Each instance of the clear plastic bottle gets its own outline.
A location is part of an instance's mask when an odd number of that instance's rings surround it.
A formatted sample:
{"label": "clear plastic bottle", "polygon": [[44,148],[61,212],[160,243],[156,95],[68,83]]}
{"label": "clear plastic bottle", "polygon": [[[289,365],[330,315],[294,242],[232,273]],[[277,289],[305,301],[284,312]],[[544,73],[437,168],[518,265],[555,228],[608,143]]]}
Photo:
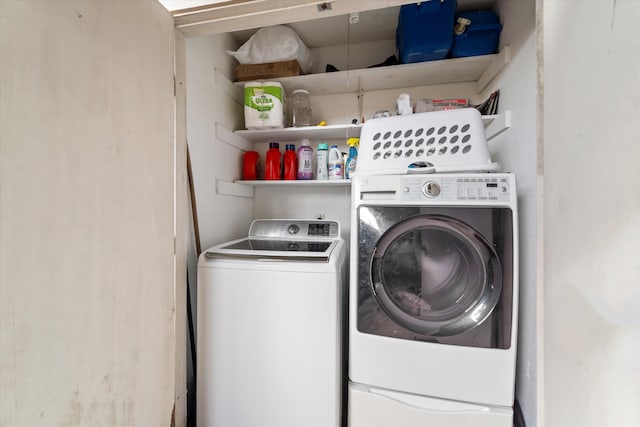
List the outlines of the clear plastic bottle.
{"label": "clear plastic bottle", "polygon": [[344,159],[342,153],[338,148],[337,145],[333,145],[329,151],[328,166],[328,174],[330,180],[338,180],[344,178]]}
{"label": "clear plastic bottle", "polygon": [[298,167],[297,162],[297,157],[294,144],[286,144],[286,149],[283,158],[283,180],[296,180]]}
{"label": "clear plastic bottle", "polygon": [[298,163],[297,180],[309,180],[313,178],[313,170],[312,166],[313,154],[313,148],[311,147],[308,139],[303,139],[300,146],[298,150]]}
{"label": "clear plastic bottle", "polygon": [[301,89],[293,91],[291,103],[292,103],[292,127],[302,127],[311,125],[311,111],[309,93],[307,90]]}
{"label": "clear plastic bottle", "polygon": [[318,146],[317,157],[317,170],[316,179],[321,180],[326,180],[329,178],[328,173],[328,144],[324,143],[320,143]]}
{"label": "clear plastic bottle", "polygon": [[277,180],[281,179],[281,153],[279,149],[279,143],[275,142],[270,142],[269,149],[266,154],[265,171],[265,180]]}

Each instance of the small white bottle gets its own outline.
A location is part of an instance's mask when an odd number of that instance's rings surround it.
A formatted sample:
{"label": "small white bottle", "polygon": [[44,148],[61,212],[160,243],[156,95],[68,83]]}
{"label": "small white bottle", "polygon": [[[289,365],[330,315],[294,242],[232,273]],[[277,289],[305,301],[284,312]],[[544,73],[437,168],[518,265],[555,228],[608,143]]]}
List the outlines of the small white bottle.
{"label": "small white bottle", "polygon": [[316,179],[321,180],[326,180],[329,178],[328,173],[328,144],[324,143],[319,143],[317,150],[317,170]]}
{"label": "small white bottle", "polygon": [[342,154],[337,145],[333,145],[329,153],[328,166],[328,170],[329,180],[335,180],[344,179],[344,159]]}

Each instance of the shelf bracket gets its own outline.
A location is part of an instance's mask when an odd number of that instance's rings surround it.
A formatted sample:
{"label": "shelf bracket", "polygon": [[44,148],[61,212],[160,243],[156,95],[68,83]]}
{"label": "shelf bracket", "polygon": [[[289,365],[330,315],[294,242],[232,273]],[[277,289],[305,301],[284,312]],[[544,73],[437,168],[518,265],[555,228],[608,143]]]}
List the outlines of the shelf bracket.
{"label": "shelf bracket", "polygon": [[510,128],[512,123],[511,110],[507,110],[497,116],[492,122],[487,125],[485,132],[487,141],[489,141],[501,134]]}
{"label": "shelf bracket", "polygon": [[254,198],[254,190],[253,186],[247,185],[239,184],[232,182],[216,179],[216,194],[223,195],[245,198]]}
{"label": "shelf bracket", "polygon": [[243,87],[234,85],[232,81],[227,78],[218,68],[214,68],[214,84],[221,90],[230,96],[238,103],[241,105],[244,103],[244,96]]}
{"label": "shelf bracket", "polygon": [[505,46],[491,63],[487,69],[483,73],[477,81],[477,92],[479,93],[483,91],[488,85],[500,72],[510,61],[510,46]]}
{"label": "shelf bracket", "polygon": [[236,134],[222,125],[216,121],[214,134],[215,138],[242,151],[248,151],[252,150],[252,144],[244,138]]}

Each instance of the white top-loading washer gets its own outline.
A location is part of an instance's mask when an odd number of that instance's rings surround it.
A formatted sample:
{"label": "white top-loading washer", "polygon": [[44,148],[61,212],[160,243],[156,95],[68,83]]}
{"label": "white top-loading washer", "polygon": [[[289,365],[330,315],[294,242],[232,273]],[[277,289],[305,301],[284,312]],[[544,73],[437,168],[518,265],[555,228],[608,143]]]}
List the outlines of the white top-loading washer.
{"label": "white top-loading washer", "polygon": [[252,223],[248,237],[213,247],[201,255],[198,268],[197,425],[201,427],[237,427],[340,426],[342,419],[343,355],[342,343],[347,269],[345,243],[340,237],[340,225],[335,221],[257,220]]}

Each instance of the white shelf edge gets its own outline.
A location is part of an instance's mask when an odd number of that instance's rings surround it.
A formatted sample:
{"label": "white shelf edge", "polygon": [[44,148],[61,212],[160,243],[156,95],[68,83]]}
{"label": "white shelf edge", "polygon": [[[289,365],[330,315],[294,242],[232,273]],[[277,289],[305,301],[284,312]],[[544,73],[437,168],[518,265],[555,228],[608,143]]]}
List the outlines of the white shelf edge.
{"label": "white shelf edge", "polygon": [[215,121],[215,125],[214,134],[215,138],[227,144],[235,147],[243,151],[247,151],[252,150],[252,141],[248,140],[241,135],[235,132],[228,129],[219,123]]}
{"label": "white shelf edge", "polygon": [[302,139],[342,139],[344,138],[359,137],[362,125],[355,125],[349,124],[347,125],[336,125],[318,126],[302,127],[296,128],[294,127],[262,130],[236,130],[234,133],[251,142],[268,142],[268,140],[278,140],[279,142],[288,141],[294,141]]}
{"label": "white shelf edge", "polygon": [[[319,73],[288,77],[273,78],[268,81],[279,81],[288,93],[295,89],[306,89],[313,95],[328,95],[350,93],[356,94],[365,91],[373,91],[409,87],[466,82],[477,82],[479,86],[486,86],[509,61],[510,55],[508,45],[498,54],[446,59],[435,61],[342,71],[330,73]],[[242,88],[246,81],[232,83]]]}
{"label": "white shelf edge", "polygon": [[216,194],[238,197],[247,198],[253,198],[254,194],[253,187],[245,185],[241,185],[235,182],[230,182],[218,179],[216,179],[215,184]]}
{"label": "white shelf edge", "polygon": [[[323,139],[343,139],[360,136],[362,125],[350,125],[338,125],[318,126],[295,128],[284,128],[260,130],[237,130],[233,133],[247,142],[256,143],[265,143],[275,140],[278,142],[297,141],[304,138],[312,140]],[[481,116],[485,128],[492,125],[495,120],[500,118],[500,115]]]}
{"label": "white shelf edge", "polygon": [[488,85],[500,72],[510,61],[511,57],[510,46],[505,46],[495,57],[493,60],[478,79],[476,84],[478,92],[482,92]]}
{"label": "white shelf edge", "polygon": [[242,88],[237,86],[222,73],[218,68],[214,68],[214,82],[217,87],[228,95],[232,97],[238,104],[243,105],[244,101],[244,96]]}
{"label": "white shelf edge", "polygon": [[496,115],[483,115],[482,118],[483,124],[485,128],[485,129],[493,123],[499,116],[499,114],[494,114]]}
{"label": "white shelf edge", "polygon": [[[496,116],[492,121],[485,125],[485,132],[487,141],[489,141],[501,134],[507,130],[511,127],[511,110],[507,110],[502,113]],[[492,116],[485,116],[488,117],[494,117]]]}
{"label": "white shelf edge", "polygon": [[340,179],[342,180],[237,180],[233,183],[246,186],[271,186],[275,187],[282,186],[290,186],[297,187],[295,186],[308,187],[336,187],[351,186],[351,180]]}

